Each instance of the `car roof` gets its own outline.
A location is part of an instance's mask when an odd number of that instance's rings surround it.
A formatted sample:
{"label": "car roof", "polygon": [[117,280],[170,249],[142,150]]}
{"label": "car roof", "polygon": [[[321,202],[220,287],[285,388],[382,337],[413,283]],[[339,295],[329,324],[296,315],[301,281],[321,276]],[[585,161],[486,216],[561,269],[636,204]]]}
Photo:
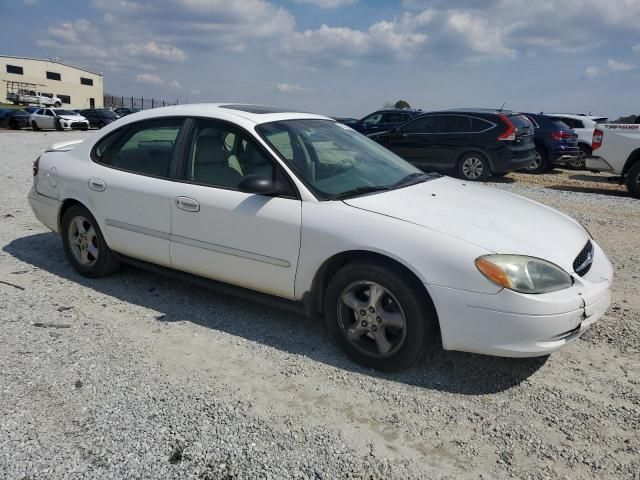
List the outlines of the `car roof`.
{"label": "car roof", "polygon": [[268,122],[298,119],[320,119],[334,121],[331,118],[321,115],[271,107],[263,105],[228,103],[205,103],[201,104],[186,104],[169,106],[140,111],[132,115],[129,121],[176,116],[191,116],[212,117],[230,120],[245,121],[255,124],[270,123]]}
{"label": "car roof", "polygon": [[505,115],[513,115],[517,113],[510,110],[486,108],[457,108],[453,109],[449,109],[444,111],[432,112],[428,113],[449,113],[453,112],[458,113],[476,113],[497,114],[501,113]]}

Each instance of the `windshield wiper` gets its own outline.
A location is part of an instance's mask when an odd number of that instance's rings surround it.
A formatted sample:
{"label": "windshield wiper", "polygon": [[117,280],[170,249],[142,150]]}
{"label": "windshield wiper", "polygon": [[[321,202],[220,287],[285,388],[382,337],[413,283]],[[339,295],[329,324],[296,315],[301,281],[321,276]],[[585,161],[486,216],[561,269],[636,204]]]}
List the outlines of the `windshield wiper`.
{"label": "windshield wiper", "polygon": [[363,186],[359,187],[339,193],[329,197],[327,200],[339,200],[348,198],[358,196],[363,194],[389,190],[391,188],[387,186]]}
{"label": "windshield wiper", "polygon": [[389,186],[388,188],[393,189],[412,185],[424,182],[432,178],[434,178],[433,174],[428,174],[421,172],[415,172],[406,176],[397,182]]}

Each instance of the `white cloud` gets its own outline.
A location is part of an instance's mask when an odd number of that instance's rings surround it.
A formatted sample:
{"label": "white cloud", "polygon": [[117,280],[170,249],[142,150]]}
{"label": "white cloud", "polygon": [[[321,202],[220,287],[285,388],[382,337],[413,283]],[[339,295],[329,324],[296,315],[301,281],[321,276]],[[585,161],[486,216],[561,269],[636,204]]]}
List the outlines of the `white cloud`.
{"label": "white cloud", "polygon": [[176,80],[173,80],[168,83],[169,88],[170,87],[178,90],[182,90],[182,87],[180,83]]}
{"label": "white cloud", "polygon": [[354,4],[358,0],[293,0],[299,3],[312,4],[321,8],[335,8],[348,5]]}
{"label": "white cloud", "polygon": [[276,86],[276,88],[279,92],[284,93],[296,93],[305,91],[305,88],[298,84],[278,83]]}
{"label": "white cloud", "polygon": [[136,44],[132,43],[125,45],[124,49],[129,55],[145,57],[153,59],[171,62],[181,63],[187,60],[187,54],[181,49],[173,45],[158,43],[155,41],[150,41],[143,44]]}
{"label": "white cloud", "polygon": [[636,67],[637,66],[631,64],[620,61],[610,59],[607,61],[608,67],[609,65],[610,70],[618,72],[627,72],[635,69]]}
{"label": "white cloud", "polygon": [[138,74],[135,78],[136,82],[156,85],[160,85],[164,84],[164,82],[158,75],[150,73],[146,73]]}
{"label": "white cloud", "polygon": [[590,66],[585,69],[585,73],[588,78],[594,78],[600,75],[601,73],[600,68],[599,68],[595,66]]}

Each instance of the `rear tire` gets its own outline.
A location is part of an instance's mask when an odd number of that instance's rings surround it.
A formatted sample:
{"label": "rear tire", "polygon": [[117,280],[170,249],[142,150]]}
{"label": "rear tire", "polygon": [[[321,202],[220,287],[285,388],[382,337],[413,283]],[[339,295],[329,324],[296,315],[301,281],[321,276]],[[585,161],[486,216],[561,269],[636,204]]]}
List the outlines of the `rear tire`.
{"label": "rear tire", "polygon": [[64,214],[61,224],[61,232],[65,256],[77,272],[86,277],[95,278],[106,276],[116,272],[120,267],[120,262],[109,248],[106,243],[97,222],[88,209],[81,205],[72,205]]}
{"label": "rear tire", "polygon": [[640,198],[640,161],[636,161],[636,162],[630,169],[627,173],[626,180],[626,186],[631,196],[636,198]]}
{"label": "rear tire", "polygon": [[54,106],[57,108],[59,108],[63,105],[59,102],[55,102]]}
{"label": "rear tire", "polygon": [[36,122],[34,121],[32,121],[31,126],[34,131],[38,131],[39,129],[39,128]]}
{"label": "rear tire", "polygon": [[18,122],[15,121],[15,120],[11,120],[9,124],[9,128],[13,130],[18,130],[20,128]]}
{"label": "rear tire", "polygon": [[397,267],[375,263],[354,262],[343,267],[331,278],[324,297],[324,311],[327,328],[337,343],[351,359],[365,366],[387,372],[405,369],[415,362],[435,330],[436,320],[435,311],[423,292]]}
{"label": "rear tire", "polygon": [[479,153],[466,153],[458,160],[458,175],[460,179],[471,181],[483,181],[488,179],[491,174],[489,163],[485,156]]}
{"label": "rear tire", "polygon": [[529,173],[542,173],[549,169],[549,164],[548,155],[545,149],[541,147],[536,147],[536,159],[534,164],[530,166],[525,168],[525,171]]}

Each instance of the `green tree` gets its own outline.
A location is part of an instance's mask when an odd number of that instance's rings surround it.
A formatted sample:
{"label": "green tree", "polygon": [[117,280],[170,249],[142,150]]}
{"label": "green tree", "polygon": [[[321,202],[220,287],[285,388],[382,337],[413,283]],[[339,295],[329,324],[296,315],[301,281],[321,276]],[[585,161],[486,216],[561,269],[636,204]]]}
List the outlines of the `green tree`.
{"label": "green tree", "polygon": [[404,100],[399,100],[394,104],[395,108],[400,109],[409,109],[411,108],[408,102]]}

